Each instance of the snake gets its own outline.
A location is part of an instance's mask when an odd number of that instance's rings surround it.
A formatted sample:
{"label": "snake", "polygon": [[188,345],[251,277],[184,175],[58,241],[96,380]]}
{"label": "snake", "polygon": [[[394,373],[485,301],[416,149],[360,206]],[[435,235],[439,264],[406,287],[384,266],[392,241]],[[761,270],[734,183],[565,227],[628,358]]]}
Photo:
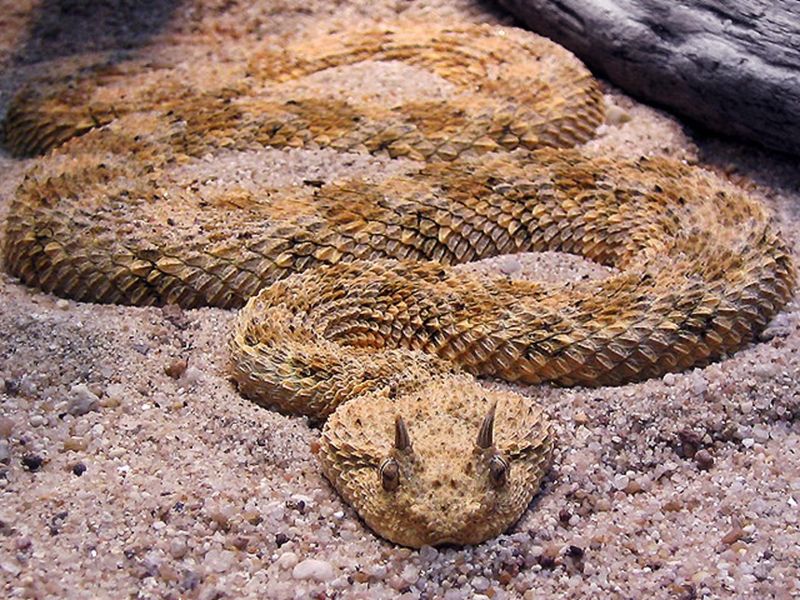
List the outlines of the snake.
{"label": "snake", "polygon": [[[30,84],[11,101],[4,125],[6,143],[17,155],[38,155],[10,204],[4,246],[5,269],[28,285],[82,302],[238,308],[230,341],[230,370],[240,393],[265,407],[323,423],[317,453],[325,477],[369,527],[388,541],[411,547],[480,543],[512,528],[540,490],[553,458],[556,430],[544,407],[528,394],[486,386],[487,377],[518,383],[593,386],[620,385],[718,361],[752,341],[789,299],[796,281],[791,254],[769,209],[758,199],[704,169],[669,158],[594,156],[580,149],[604,120],[601,87],[573,56],[549,41],[507,26],[403,22],[304,37],[278,45],[258,42],[213,59],[193,58],[190,65],[143,56],[118,64],[108,59]],[[321,97],[302,88],[304,77],[363,62],[397,62],[431,71],[451,87],[445,97],[386,104],[386,99]],[[256,174],[227,176],[226,169],[244,157],[257,166],[270,149],[308,148],[340,154],[367,153],[386,159],[384,172],[273,188]],[[469,273],[457,265],[499,255],[543,251],[570,252],[613,269],[605,279],[549,283]]]}

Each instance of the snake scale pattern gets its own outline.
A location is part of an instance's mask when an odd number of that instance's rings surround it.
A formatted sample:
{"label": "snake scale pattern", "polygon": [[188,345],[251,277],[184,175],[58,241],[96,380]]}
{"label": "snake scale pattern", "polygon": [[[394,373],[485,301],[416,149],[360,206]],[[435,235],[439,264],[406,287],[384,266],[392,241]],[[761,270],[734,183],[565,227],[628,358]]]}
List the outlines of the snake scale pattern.
{"label": "snake scale pattern", "polygon": [[[570,54],[546,40],[511,28],[407,22],[300,39],[278,47],[262,42],[184,65],[142,57],[62,69],[17,94],[4,121],[6,142],[16,155],[40,155],[15,195],[6,225],[5,268],[28,284],[76,300],[122,304],[241,307],[230,344],[234,377],[242,394],[268,407],[325,421],[318,454],[326,477],[372,529],[389,540],[409,546],[479,543],[508,529],[528,506],[550,464],[554,430],[533,398],[485,387],[477,376],[491,376],[514,382],[593,386],[621,384],[709,363],[747,344],[788,300],[795,280],[790,255],[763,204],[699,168],[663,158],[589,157],[574,147],[590,139],[603,118],[602,94],[586,69]],[[240,155],[269,148],[319,148],[411,159],[420,163],[415,173],[388,173],[374,182],[356,177],[279,189],[204,176]],[[365,61],[399,62],[431,72],[453,87],[447,97],[393,104],[304,94],[298,83],[308,76]],[[451,266],[501,254],[547,250],[574,253],[616,269],[608,278],[557,285],[469,274]]]}

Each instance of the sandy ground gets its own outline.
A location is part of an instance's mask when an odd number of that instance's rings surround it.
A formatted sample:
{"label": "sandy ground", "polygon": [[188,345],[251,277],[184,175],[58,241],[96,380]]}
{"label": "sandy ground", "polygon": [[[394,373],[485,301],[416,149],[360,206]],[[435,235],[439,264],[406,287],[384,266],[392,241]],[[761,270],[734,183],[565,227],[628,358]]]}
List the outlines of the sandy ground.
{"label": "sandy ground", "polygon": [[[800,306],[795,299],[755,344],[710,367],[624,387],[596,389],[517,388],[540,399],[558,425],[559,442],[555,463],[542,492],[510,533],[476,547],[408,550],[383,541],[367,530],[321,475],[312,450],[320,433],[301,418],[281,416],[240,399],[226,374],[226,341],[234,313],[221,310],[146,309],[73,303],[30,290],[5,275],[0,277],[0,579],[4,598],[197,598],[390,597],[415,598],[684,597],[800,597],[800,455]],[[191,1],[181,2],[103,2],[97,10],[74,14],[77,2],[0,2],[0,115],[11,91],[39,68],[35,61],[65,53],[168,42],[297,32],[306,27],[413,13],[492,22],[510,22],[487,4],[468,1],[255,2]],[[772,206],[794,247],[800,222],[800,173],[792,160],[687,130],[674,120],[607,88],[612,117],[588,151],[626,155],[665,154],[701,163],[750,188]],[[550,255],[499,258],[476,268],[550,280],[603,275],[600,268],[573,257]],[[331,179],[342,169],[335,159],[313,153],[272,151],[265,159],[282,178],[313,172],[315,179]],[[30,163],[0,155],[0,219]],[[364,172],[386,168],[379,158],[358,157]]]}

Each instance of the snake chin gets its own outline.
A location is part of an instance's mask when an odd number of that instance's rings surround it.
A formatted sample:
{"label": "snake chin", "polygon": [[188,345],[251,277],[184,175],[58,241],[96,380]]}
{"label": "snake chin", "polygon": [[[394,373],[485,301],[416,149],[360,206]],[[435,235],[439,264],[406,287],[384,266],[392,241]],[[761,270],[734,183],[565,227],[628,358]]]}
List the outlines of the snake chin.
{"label": "snake chin", "polygon": [[[489,390],[468,375],[451,375],[429,382],[414,392],[393,400],[386,394],[372,393],[350,401],[331,416],[323,430],[320,455],[324,472],[372,529],[393,542],[412,547],[448,544],[477,544],[506,530],[518,519],[540,487],[541,480],[549,465],[553,443],[553,433],[541,411],[531,399],[509,392]],[[350,425],[342,428],[338,421],[344,421]]]}

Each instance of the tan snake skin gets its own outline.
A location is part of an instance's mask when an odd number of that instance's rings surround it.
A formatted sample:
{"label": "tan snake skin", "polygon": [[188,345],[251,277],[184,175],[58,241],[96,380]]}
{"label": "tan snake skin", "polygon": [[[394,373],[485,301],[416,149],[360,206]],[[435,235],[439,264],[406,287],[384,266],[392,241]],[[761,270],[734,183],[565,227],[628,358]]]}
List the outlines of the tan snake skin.
{"label": "tan snake skin", "polygon": [[[408,22],[380,29],[358,30],[282,44],[279,50],[270,45],[241,48],[231,44],[223,56],[200,57],[183,66],[169,52],[159,61],[143,58],[119,64],[110,59],[94,67],[84,65],[66,86],[63,77],[37,82],[20,92],[11,102],[4,125],[8,148],[20,156],[38,154],[133,111],[179,108],[204,98],[213,103],[234,102],[225,114],[230,129],[245,125],[260,128],[256,140],[261,145],[302,147],[312,142],[342,150],[386,151],[391,155],[427,160],[451,160],[461,154],[519,148],[534,149],[545,145],[563,147],[586,141],[602,118],[599,88],[577,58],[547,40],[510,28],[468,25],[449,26]],[[455,93],[446,100],[414,101],[388,107],[381,103],[358,103],[298,96],[297,88],[289,84],[309,74],[365,61],[396,61],[428,70],[455,86]],[[86,57],[72,61],[80,65],[90,61]],[[57,75],[69,67],[61,66]]]}
{"label": "tan snake skin", "polygon": [[[325,475],[372,529],[389,540],[410,546],[477,543],[505,531],[525,510],[547,470],[554,440],[551,427],[532,398],[486,389],[474,376],[487,375],[527,383],[615,385],[708,363],[747,344],[789,298],[795,278],[789,255],[763,205],[704,171],[667,159],[588,158],[577,150],[556,149],[586,140],[602,119],[599,89],[576,60],[548,42],[506,28],[408,25],[304,41],[281,53],[256,49],[211,86],[200,64],[192,80],[177,78],[174,68],[152,69],[144,60],[113,73],[100,69],[78,77],[73,96],[59,97],[58,85],[23,92],[11,108],[6,125],[8,140],[21,155],[59,146],[34,165],[10,206],[5,247],[6,268],[28,284],[78,300],[132,304],[241,307],[231,344],[234,376],[243,394],[268,407],[325,421],[319,454]],[[369,151],[430,161],[413,174],[387,174],[376,182],[353,179],[278,190],[197,176],[197,164],[220,168],[232,156],[285,145]],[[264,85],[367,59],[402,61],[429,69],[458,86],[453,99],[394,108],[296,96],[296,88]],[[556,285],[468,275],[448,266],[500,254],[544,250],[571,252],[618,269],[605,280]],[[534,151],[525,156],[486,152],[521,148]]]}

